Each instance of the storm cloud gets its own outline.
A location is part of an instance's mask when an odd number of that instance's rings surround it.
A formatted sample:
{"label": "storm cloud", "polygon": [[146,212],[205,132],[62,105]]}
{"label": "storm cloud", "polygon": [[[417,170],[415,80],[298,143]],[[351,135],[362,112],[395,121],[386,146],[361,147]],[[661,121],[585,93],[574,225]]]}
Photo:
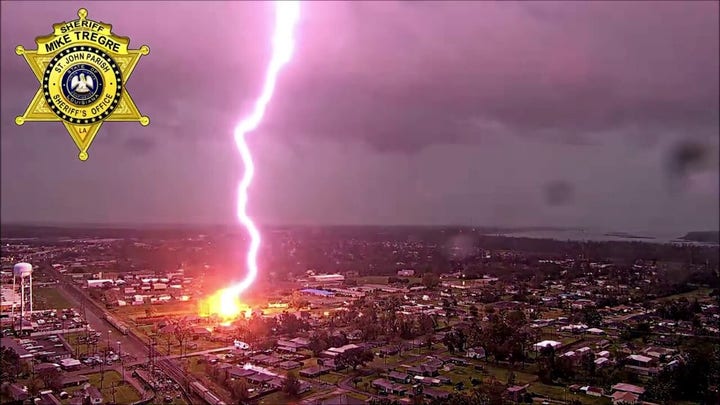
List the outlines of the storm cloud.
{"label": "storm cloud", "polygon": [[[495,225],[631,226],[635,228],[684,230],[718,223],[717,161],[687,173],[693,185],[678,195],[667,191],[667,176],[679,145],[694,145],[708,155],[718,151],[718,4],[714,2],[304,2],[294,59],[281,73],[277,91],[261,128],[251,138],[259,166],[253,209],[264,222],[337,223],[472,223]],[[90,151],[91,160],[82,165],[74,160],[74,146],[59,124],[13,125],[13,118],[23,112],[37,84],[24,61],[13,53],[18,43],[32,49],[34,37],[48,33],[53,22],[72,19],[81,3],[2,3],[2,186],[4,219],[84,220],[72,207],[82,206],[90,221],[232,221],[234,183],[242,171],[229,138],[240,112],[248,111],[259,90],[269,52],[272,3],[194,2],[91,3],[89,17],[112,23],[116,33],[132,37],[131,47],[149,44],[152,53],[141,61],[127,86],[141,111],[151,117],[151,127],[114,123],[104,125]],[[93,184],[101,191],[124,193],[109,207],[101,197],[64,195],[57,185],[85,178],[92,169],[103,180]],[[572,196],[559,202],[545,194],[559,178]],[[22,204],[16,195],[49,196],[68,203]],[[120,164],[137,177],[133,181],[110,171]]]}

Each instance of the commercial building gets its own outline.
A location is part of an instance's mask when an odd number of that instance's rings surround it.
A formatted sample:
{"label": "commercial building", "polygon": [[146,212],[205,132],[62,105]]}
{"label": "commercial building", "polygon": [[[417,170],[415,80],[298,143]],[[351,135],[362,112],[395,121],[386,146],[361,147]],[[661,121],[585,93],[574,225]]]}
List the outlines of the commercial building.
{"label": "commercial building", "polygon": [[314,282],[321,283],[340,283],[345,280],[345,276],[338,274],[323,274],[319,275],[313,275],[309,276],[309,279]]}

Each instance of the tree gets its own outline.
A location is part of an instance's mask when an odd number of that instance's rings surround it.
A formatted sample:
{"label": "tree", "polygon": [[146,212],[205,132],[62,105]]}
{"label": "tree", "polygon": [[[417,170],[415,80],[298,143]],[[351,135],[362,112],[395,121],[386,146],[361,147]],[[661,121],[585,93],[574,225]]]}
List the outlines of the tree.
{"label": "tree", "polygon": [[111,401],[114,403],[116,403],[116,394],[117,388],[116,390],[117,382],[114,382],[111,386],[111,392],[113,400]]}
{"label": "tree", "polygon": [[309,324],[305,321],[292,314],[286,313],[288,312],[284,312],[278,316],[278,325],[281,333],[286,333],[291,335],[295,335],[298,331],[304,331],[309,329]]}
{"label": "tree", "polygon": [[438,276],[432,273],[425,273],[422,278],[422,284],[428,289],[432,289],[439,285],[439,280]]}
{"label": "tree", "polygon": [[28,392],[30,395],[34,396],[38,394],[40,390],[42,382],[40,379],[33,375],[30,379],[27,384]]}
{"label": "tree", "polygon": [[308,306],[309,305],[309,301],[298,292],[296,290],[291,296],[289,304],[291,308],[298,309],[298,310]]}
{"label": "tree", "polygon": [[431,333],[434,331],[435,323],[432,317],[426,314],[420,314],[417,319],[419,329],[421,334]]}
{"label": "tree", "polygon": [[56,390],[62,388],[62,375],[60,371],[56,368],[47,368],[42,370],[37,373],[38,378],[42,381],[46,389],[51,389]]}
{"label": "tree", "polygon": [[175,337],[179,343],[180,347],[180,353],[182,357],[184,347],[184,343],[190,335],[191,331],[190,327],[188,323],[184,321],[177,322],[177,324],[173,332]]}
{"label": "tree", "polygon": [[552,382],[554,375],[556,364],[556,356],[555,351],[553,347],[548,345],[549,346],[542,347],[539,352],[538,363],[539,371],[538,369],[538,374],[541,381],[542,382],[547,384]]}
{"label": "tree", "polygon": [[310,340],[310,343],[308,347],[313,353],[316,357],[323,351],[330,347],[327,341],[327,333],[323,337],[322,335]]}
{"label": "tree", "polygon": [[515,385],[516,380],[516,376],[514,372],[515,371],[509,370],[507,374],[507,384],[508,386],[512,386]]}
{"label": "tree", "polygon": [[233,400],[238,402],[242,404],[250,398],[250,395],[247,384],[244,380],[240,379],[241,380],[236,380],[231,383],[230,389]]}
{"label": "tree", "polygon": [[426,335],[424,338],[424,345],[427,349],[431,349],[432,348],[433,340],[433,336],[431,335]]}
{"label": "tree", "polygon": [[465,346],[467,342],[467,338],[465,334],[462,329],[454,329],[447,332],[443,338],[443,342],[450,352],[459,351],[465,350]]}
{"label": "tree", "polygon": [[367,363],[372,361],[374,357],[374,353],[372,351],[360,348],[356,349],[352,349],[348,350],[336,356],[336,364],[337,364],[343,367],[352,367],[355,371],[358,366],[363,366]]}
{"label": "tree", "polygon": [[148,302],[146,300],[144,307],[146,315],[148,318],[153,316],[155,312],[155,308]]}
{"label": "tree", "polygon": [[662,403],[666,403],[672,398],[672,394],[675,389],[675,387],[673,383],[664,378],[659,377],[652,380],[647,386],[647,397]]}
{"label": "tree", "polygon": [[590,352],[584,354],[581,358],[581,364],[584,371],[587,375],[592,376],[594,375],[596,370],[595,357],[594,353]]}
{"label": "tree", "polygon": [[6,381],[15,382],[21,370],[19,357],[15,351],[7,347],[3,346],[0,349],[0,381]]}
{"label": "tree", "polygon": [[299,395],[300,387],[300,381],[294,372],[290,371],[292,372],[288,372],[282,384],[282,391],[288,395],[294,398]]}
{"label": "tree", "polygon": [[454,353],[455,351],[454,339],[452,335],[452,332],[449,332],[445,334],[443,339],[443,343],[447,348],[450,353]]}
{"label": "tree", "polygon": [[223,371],[218,371],[216,378],[216,381],[221,385],[225,385],[225,384],[228,379],[227,373]]}
{"label": "tree", "polygon": [[217,379],[218,375],[218,368],[213,366],[210,362],[206,362],[205,365],[204,370],[205,368],[205,374],[209,376],[214,379]]}
{"label": "tree", "polygon": [[598,311],[594,307],[584,308],[582,313],[583,321],[586,324],[591,327],[598,327],[602,325],[602,317]]}

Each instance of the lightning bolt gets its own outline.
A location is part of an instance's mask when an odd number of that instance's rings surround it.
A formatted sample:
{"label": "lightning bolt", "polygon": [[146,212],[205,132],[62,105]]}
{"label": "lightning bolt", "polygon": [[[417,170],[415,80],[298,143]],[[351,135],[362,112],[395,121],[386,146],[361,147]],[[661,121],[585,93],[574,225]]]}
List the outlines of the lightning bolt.
{"label": "lightning bolt", "polygon": [[248,190],[251,184],[255,170],[251,153],[246,140],[246,135],[256,129],[262,121],[267,107],[272,98],[281,68],[291,60],[294,47],[294,30],[299,18],[300,6],[299,1],[275,1],[275,26],[272,41],[272,56],[267,69],[261,93],[250,115],[241,120],[234,130],[234,139],[245,169],[238,187],[237,200],[237,218],[245,228],[250,238],[246,259],[247,275],[243,280],[223,291],[223,295],[233,300],[254,283],[258,273],[257,256],[261,241],[260,232],[247,212],[248,198]]}

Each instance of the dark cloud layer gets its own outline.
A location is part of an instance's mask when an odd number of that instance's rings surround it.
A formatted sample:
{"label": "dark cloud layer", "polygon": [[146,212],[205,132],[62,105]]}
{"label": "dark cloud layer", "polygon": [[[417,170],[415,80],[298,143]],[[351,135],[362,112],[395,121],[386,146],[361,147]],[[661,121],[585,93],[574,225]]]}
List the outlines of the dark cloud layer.
{"label": "dark cloud layer", "polygon": [[[648,132],[663,129],[686,130],[718,127],[717,3],[684,4],[667,2],[649,4],[615,3],[521,3],[511,4],[480,2],[447,4],[402,3],[392,6],[381,3],[358,4],[348,10],[342,5],[323,8],[318,21],[327,12],[343,29],[327,47],[314,46],[329,35],[330,24],[318,24],[308,28],[310,39],[301,45],[299,54],[310,60],[324,60],[312,74],[289,78],[286,91],[280,94],[268,126],[288,134],[291,128],[309,128],[314,135],[360,137],[381,150],[416,150],[429,144],[479,139],[486,130],[476,126],[493,124],[519,135],[548,136],[563,140],[634,126]],[[333,113],[318,121],[329,104],[334,104]],[[316,19],[310,16],[307,26]]]}
{"label": "dark cloud layer", "polygon": [[[254,143],[260,168],[254,192],[261,218],[270,222],[439,223],[547,224],[624,226],[632,218],[635,228],[684,228],[717,222],[717,161],[708,157],[718,150],[718,2],[311,2],[304,3],[294,59],[281,74],[277,93]],[[16,128],[11,120],[23,111],[37,82],[14,49],[19,43],[32,48],[34,37],[49,32],[52,22],[72,19],[81,3],[3,2],[2,7],[2,87],[3,195],[37,194],[28,180],[65,184],[81,178],[122,194],[113,207],[83,209],[96,220],[231,220],[234,183],[240,169],[228,139],[240,111],[247,111],[259,89],[268,50],[272,3],[206,2],[97,2],[88,7],[92,18],[112,22],[115,32],[132,37],[131,46],[151,45],[151,55],[143,58],[128,86],[142,112],[152,117],[152,126],[108,123],[101,129],[86,165],[76,167],[74,146],[61,129],[39,123]],[[59,207],[21,204],[3,196],[3,217],[27,219],[42,211],[42,219],[81,217],[70,209],[79,203],[59,190],[51,192]],[[686,170],[687,181],[692,184],[681,198],[665,190],[668,167]],[[130,172],[149,173],[132,182],[110,172],[120,161]],[[702,166],[686,161],[699,153],[704,157]],[[86,179],[85,167],[106,180]],[[670,212],[675,216],[671,224],[662,218]],[[25,170],[23,176],[14,176],[10,170]],[[608,192],[622,201],[607,200]]]}

